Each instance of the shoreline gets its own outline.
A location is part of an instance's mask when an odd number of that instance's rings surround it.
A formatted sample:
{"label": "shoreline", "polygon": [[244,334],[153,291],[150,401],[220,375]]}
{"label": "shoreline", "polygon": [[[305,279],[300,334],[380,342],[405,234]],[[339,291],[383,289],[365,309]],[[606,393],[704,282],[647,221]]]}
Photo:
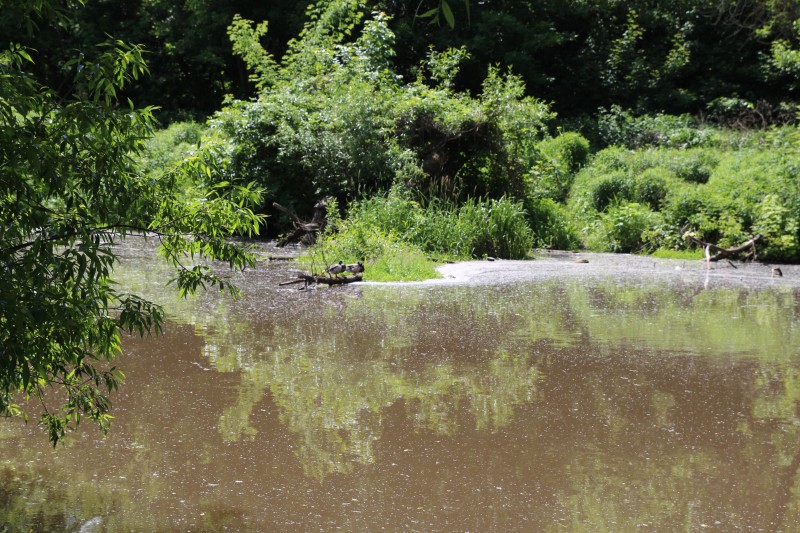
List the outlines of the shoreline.
{"label": "shoreline", "polygon": [[666,259],[627,254],[555,252],[548,252],[531,260],[482,260],[466,261],[443,265],[437,268],[443,277],[419,282],[428,285],[457,284],[488,284],[530,282],[542,279],[558,278],[595,277],[617,278],[621,282],[645,278],[660,278],[665,281],[678,280],[699,282],[709,285],[713,280],[715,285],[722,284],[745,285],[755,287],[778,285],[800,288],[800,265],[779,265],[783,276],[773,274],[773,265],[761,263],[749,263],[725,261],[710,263],[700,260]]}

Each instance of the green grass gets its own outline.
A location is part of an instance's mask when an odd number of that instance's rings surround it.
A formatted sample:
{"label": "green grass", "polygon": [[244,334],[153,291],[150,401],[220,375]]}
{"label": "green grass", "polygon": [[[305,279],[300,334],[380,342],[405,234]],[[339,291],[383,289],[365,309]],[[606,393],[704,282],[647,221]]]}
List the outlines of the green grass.
{"label": "green grass", "polygon": [[648,255],[653,257],[667,259],[677,259],[696,260],[703,259],[704,255],[703,251],[698,249],[693,250],[658,249]]}
{"label": "green grass", "polygon": [[334,242],[326,245],[313,247],[306,255],[300,257],[299,262],[302,268],[316,274],[322,274],[326,265],[336,263],[340,260],[347,264],[362,260],[366,266],[363,275],[363,280],[384,282],[395,281],[420,281],[442,277],[436,269],[439,263],[429,258],[418,248],[405,244],[395,242],[381,247],[379,252],[362,257],[350,253]]}
{"label": "green grass", "polygon": [[440,273],[435,269],[439,264],[427,258],[420,252],[416,250],[400,249],[395,253],[385,254],[372,262],[368,262],[365,271],[365,279],[372,281],[422,281],[428,279],[441,278]]}

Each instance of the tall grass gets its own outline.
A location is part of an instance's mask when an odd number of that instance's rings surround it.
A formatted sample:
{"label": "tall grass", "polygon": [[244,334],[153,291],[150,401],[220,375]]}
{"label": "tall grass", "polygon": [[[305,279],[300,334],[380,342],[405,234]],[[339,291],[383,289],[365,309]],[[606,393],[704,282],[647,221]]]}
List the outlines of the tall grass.
{"label": "tall grass", "polygon": [[375,197],[355,203],[349,211],[346,224],[340,227],[335,239],[351,239],[358,235],[375,232],[394,236],[398,241],[412,245],[429,255],[445,259],[460,259],[490,256],[512,259],[525,258],[533,245],[533,233],[527,224],[524,209],[521,204],[508,198],[481,200],[470,199],[460,206],[446,200],[432,199],[424,205],[412,198],[408,192],[396,186],[387,195]]}
{"label": "tall grass", "polygon": [[329,217],[329,227],[306,259],[312,269],[321,272],[325,265],[339,261],[352,262],[362,259],[367,266],[364,278],[372,280],[416,280],[437,277],[436,266],[440,261],[487,257],[517,259],[526,258],[533,245],[534,235],[526,221],[525,211],[520,203],[504,198],[493,200],[470,200],[459,206],[449,201],[434,199],[423,205],[401,187],[395,187],[386,195],[369,198],[353,203],[344,219],[339,218],[334,206]]}

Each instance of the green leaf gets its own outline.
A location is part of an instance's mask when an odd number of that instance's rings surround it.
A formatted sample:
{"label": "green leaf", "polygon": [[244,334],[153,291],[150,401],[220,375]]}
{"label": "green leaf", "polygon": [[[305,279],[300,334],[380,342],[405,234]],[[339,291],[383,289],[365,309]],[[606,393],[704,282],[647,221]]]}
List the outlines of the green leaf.
{"label": "green leaf", "polygon": [[441,0],[441,6],[442,12],[449,27],[452,29],[455,27],[455,18],[451,8],[446,0]]}
{"label": "green leaf", "polygon": [[418,15],[418,18],[428,18],[436,16],[439,12],[439,8],[438,7],[429,10],[424,13],[420,15]]}
{"label": "green leaf", "polygon": [[[136,228],[150,228],[161,233],[165,258],[179,271],[179,287],[185,294],[215,283],[235,296],[235,287],[204,267],[181,273],[183,259],[194,254],[228,262],[232,268],[246,268],[256,261],[243,245],[229,242],[234,233],[253,234],[264,219],[251,210],[261,202],[261,192],[255,187],[242,189],[223,182],[214,189],[199,184],[200,192],[186,202],[177,189],[178,178],[207,185],[219,166],[219,155],[211,149],[197,148],[198,155],[161,177],[146,176],[138,157],[153,130],[153,108],[136,109],[130,100],[118,98],[130,82],[148,71],[139,46],[109,40],[73,59],[65,58],[67,76],[63,88],[72,88],[72,94],[63,95],[35,76],[47,68],[26,68],[33,58],[18,45],[10,45],[0,61],[0,82],[3,94],[0,103],[0,153],[13,155],[3,160],[3,175],[14,179],[0,179],[0,211],[5,214],[0,249],[3,278],[0,288],[0,334],[3,355],[0,367],[0,411],[27,417],[28,404],[9,407],[10,400],[21,392],[36,397],[48,386],[61,389],[47,399],[54,409],[40,418],[55,445],[82,420],[89,420],[104,431],[109,427],[111,404],[105,394],[117,387],[123,374],[100,370],[121,352],[121,332],[159,333],[165,320],[162,308],[134,295],[119,295],[111,275],[117,259],[112,250],[118,239]],[[54,21],[43,15],[42,24]]]}

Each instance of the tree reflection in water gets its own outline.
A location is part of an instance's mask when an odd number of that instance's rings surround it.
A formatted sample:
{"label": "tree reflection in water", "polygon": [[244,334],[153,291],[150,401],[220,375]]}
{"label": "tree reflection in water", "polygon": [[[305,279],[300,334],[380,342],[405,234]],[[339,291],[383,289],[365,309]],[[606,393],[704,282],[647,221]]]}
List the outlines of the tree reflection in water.
{"label": "tree reflection in water", "polygon": [[[785,285],[752,290],[731,287],[705,291],[700,283],[562,279],[492,287],[364,286],[309,294],[274,290],[284,273],[265,268],[242,277],[246,298],[235,306],[215,298],[170,304],[180,325],[172,325],[164,338],[127,341],[129,354],[119,362],[130,378],[114,405],[118,420],[107,439],[80,432],[63,448],[50,452],[42,436],[11,421],[0,424],[4,455],[0,470],[0,522],[12,529],[73,529],[99,516],[106,530],[156,530],[172,527],[198,531],[235,530],[452,530],[625,531],[648,526],[656,530],[793,530],[800,526],[800,419],[796,410],[800,399],[800,323],[795,289]],[[148,278],[129,278],[140,288],[157,287],[158,270],[147,268]]]}

